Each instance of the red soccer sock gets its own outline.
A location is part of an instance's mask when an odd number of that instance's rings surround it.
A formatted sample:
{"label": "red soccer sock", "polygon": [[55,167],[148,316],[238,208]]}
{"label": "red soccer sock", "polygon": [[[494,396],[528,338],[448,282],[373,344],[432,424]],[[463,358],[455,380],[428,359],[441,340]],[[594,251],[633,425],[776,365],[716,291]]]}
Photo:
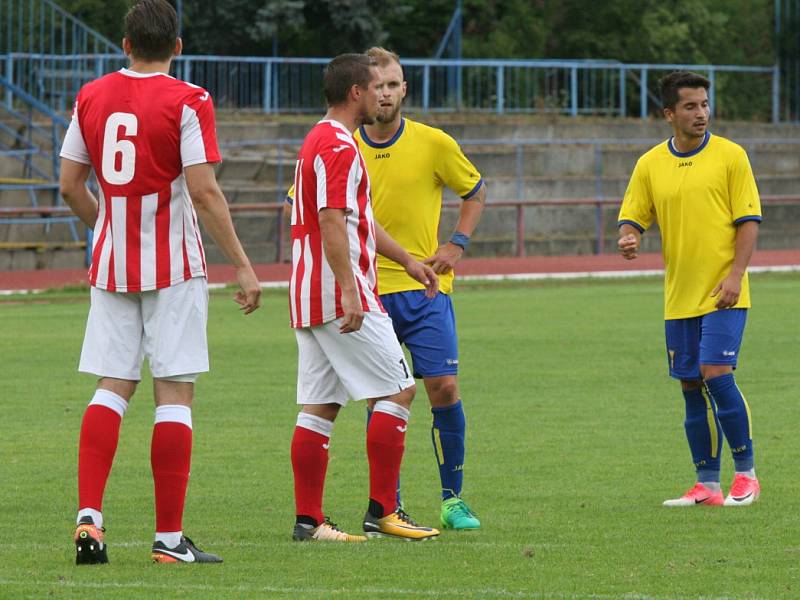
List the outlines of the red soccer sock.
{"label": "red soccer sock", "polygon": [[91,508],[101,512],[104,492],[118,444],[121,422],[127,404],[121,397],[107,390],[97,390],[83,417],[80,433],[78,471],[79,509]]}
{"label": "red soccer sock", "polygon": [[388,401],[380,401],[376,404],[367,429],[367,450],[370,474],[370,499],[380,503],[383,509],[383,514],[373,516],[382,517],[395,511],[397,503],[397,486],[404,449],[404,442],[408,416],[408,411],[399,405]]}
{"label": "red soccer sock", "polygon": [[188,407],[176,405],[163,405],[156,408],[156,422],[154,426],[151,447],[151,463],[154,481],[156,516],[156,532],[182,532],[182,519],[191,463],[192,438],[191,413]]}
{"label": "red soccer sock", "polygon": [[291,457],[294,479],[296,514],[310,517],[315,520],[317,525],[325,519],[322,508],[325,478],[329,459],[328,449],[331,429],[333,424],[318,417],[313,418],[330,424],[327,435],[319,431],[308,429],[307,426],[314,426],[312,422],[304,423],[310,415],[300,413],[291,444]]}

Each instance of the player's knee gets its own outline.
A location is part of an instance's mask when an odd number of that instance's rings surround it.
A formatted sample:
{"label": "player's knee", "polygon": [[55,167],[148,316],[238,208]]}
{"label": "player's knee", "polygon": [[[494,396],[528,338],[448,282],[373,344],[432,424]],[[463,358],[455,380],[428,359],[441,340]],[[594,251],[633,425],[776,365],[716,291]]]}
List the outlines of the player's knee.
{"label": "player's knee", "polygon": [[710,379],[732,373],[734,368],[730,365],[701,365],[700,368],[702,378],[706,381]]}
{"label": "player's knee", "polygon": [[457,381],[455,377],[447,377],[443,378],[437,378],[426,382],[426,386],[429,398],[433,406],[447,406],[457,403],[459,399],[459,393]]}
{"label": "player's knee", "polygon": [[108,377],[103,377],[98,380],[97,389],[104,389],[113,392],[128,402],[135,393],[138,381],[120,379]]}
{"label": "player's knee", "polygon": [[412,385],[395,395],[391,399],[398,404],[407,408],[410,408],[411,405],[416,393],[416,385]]}
{"label": "player's knee", "polygon": [[338,414],[341,407],[339,404],[333,403],[329,403],[327,404],[309,404],[303,405],[301,412],[316,416],[329,421],[334,422]]}
{"label": "player's knee", "polygon": [[702,387],[703,380],[681,380],[681,386],[683,390],[689,391],[698,389]]}

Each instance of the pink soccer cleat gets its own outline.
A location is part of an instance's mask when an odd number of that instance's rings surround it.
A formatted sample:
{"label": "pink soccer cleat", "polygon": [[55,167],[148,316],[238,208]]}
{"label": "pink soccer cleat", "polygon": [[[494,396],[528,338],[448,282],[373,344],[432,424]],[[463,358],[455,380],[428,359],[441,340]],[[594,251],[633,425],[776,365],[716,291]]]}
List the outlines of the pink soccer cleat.
{"label": "pink soccer cleat", "polygon": [[723,496],[721,491],[714,492],[699,482],[680,498],[664,500],[663,506],[670,507],[685,507],[701,505],[716,506],[723,505]]}
{"label": "pink soccer cleat", "polygon": [[742,506],[749,505],[756,501],[760,495],[760,486],[758,480],[740,473],[735,475],[733,483],[729,493],[724,502],[724,506]]}

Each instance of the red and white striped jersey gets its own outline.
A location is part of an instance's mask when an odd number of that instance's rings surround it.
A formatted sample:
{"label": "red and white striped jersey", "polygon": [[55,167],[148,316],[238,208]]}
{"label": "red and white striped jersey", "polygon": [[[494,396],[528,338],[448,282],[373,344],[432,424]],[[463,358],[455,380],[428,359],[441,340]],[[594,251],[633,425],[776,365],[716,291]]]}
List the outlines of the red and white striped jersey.
{"label": "red and white striped jersey", "polygon": [[307,135],[299,153],[295,173],[295,201],[292,207],[291,227],[292,249],[292,272],[290,284],[290,309],[292,326],[298,328],[320,325],[342,316],[341,289],[325,256],[319,222],[319,211],[326,208],[345,210],[351,264],[364,311],[385,312],[378,297],[377,289],[375,228],[370,198],[370,183],[363,158],[352,135],[341,123],[331,120],[322,120]]}
{"label": "red and white striped jersey", "polygon": [[109,291],[136,292],[165,288],[191,278],[206,276],[205,257],[196,216],[183,175],[183,168],[196,164],[220,162],[216,136],[213,103],[206,90],[160,73],[144,74],[122,69],[83,86],[77,97],[71,122],[61,149],[61,157],[93,166],[99,185],[99,210],[94,232],[90,284]]}

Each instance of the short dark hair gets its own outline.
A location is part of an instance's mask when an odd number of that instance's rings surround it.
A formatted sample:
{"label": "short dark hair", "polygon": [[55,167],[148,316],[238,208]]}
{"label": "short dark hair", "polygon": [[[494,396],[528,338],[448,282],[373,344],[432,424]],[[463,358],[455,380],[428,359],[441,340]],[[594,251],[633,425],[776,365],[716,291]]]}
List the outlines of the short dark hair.
{"label": "short dark hair", "polygon": [[361,87],[367,87],[372,79],[370,68],[378,65],[375,59],[364,54],[349,53],[336,56],[326,65],[323,75],[323,90],[328,106],[336,106],[345,102],[353,85],[357,85]]}
{"label": "short dark hair", "polygon": [[674,110],[675,106],[679,100],[679,90],[682,88],[703,88],[708,91],[710,83],[709,79],[699,74],[688,71],[675,71],[661,78],[659,84],[662,103],[663,108],[668,108]]}
{"label": "short dark hair", "polygon": [[127,13],[124,20],[125,34],[129,41],[134,56],[147,61],[166,60],[172,56],[178,36],[178,23],[176,11],[166,0],[139,0]]}

